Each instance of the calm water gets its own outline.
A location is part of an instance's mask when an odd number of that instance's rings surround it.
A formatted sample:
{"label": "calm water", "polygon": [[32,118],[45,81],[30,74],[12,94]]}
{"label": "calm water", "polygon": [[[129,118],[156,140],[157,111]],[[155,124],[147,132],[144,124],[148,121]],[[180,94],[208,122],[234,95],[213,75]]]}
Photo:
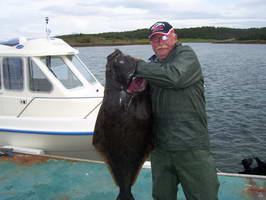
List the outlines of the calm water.
{"label": "calm water", "polygon": [[[251,156],[257,156],[266,161],[266,69],[266,45],[246,44],[219,44],[197,43],[186,43],[191,46],[197,54],[202,65],[203,71],[205,78],[206,90],[207,110],[209,119],[209,130],[211,141],[211,149],[216,160],[217,167],[224,172],[237,172],[242,170],[242,166],[240,163],[242,159]],[[100,81],[104,84],[106,57],[109,54],[116,48],[118,48],[127,54],[146,60],[152,53],[151,47],[148,45],[134,46],[104,47],[88,47],[78,48],[80,51],[80,56]]]}

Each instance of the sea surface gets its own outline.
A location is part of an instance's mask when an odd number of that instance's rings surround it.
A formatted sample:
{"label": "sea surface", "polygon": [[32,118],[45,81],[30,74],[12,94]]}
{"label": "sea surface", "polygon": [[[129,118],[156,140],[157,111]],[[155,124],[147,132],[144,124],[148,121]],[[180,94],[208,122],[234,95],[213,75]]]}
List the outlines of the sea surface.
{"label": "sea surface", "polygon": [[[182,45],[188,45],[192,47],[198,56],[202,67],[205,80],[205,93],[207,105],[208,125],[211,143],[211,150],[216,161],[217,168],[223,172],[238,172],[243,170],[241,163],[241,159],[257,156],[266,162],[266,45],[254,44],[223,44],[201,43],[185,43]],[[86,47],[79,48],[81,58],[91,70],[101,83],[104,85],[105,81],[105,68],[107,55],[113,52],[116,47],[123,51],[123,52],[132,56],[146,60],[152,55],[152,48],[148,45],[133,45],[131,46]]]}

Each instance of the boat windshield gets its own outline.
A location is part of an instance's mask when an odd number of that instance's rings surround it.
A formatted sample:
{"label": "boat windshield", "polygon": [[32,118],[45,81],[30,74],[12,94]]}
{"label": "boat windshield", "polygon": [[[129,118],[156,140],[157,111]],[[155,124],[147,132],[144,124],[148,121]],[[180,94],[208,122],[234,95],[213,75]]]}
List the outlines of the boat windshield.
{"label": "boat windshield", "polygon": [[82,85],[81,81],[77,78],[75,74],[69,68],[61,57],[51,56],[47,56],[45,57],[41,57],[41,61],[45,64],[58,80],[68,89],[72,89],[77,87],[81,87]]}
{"label": "boat windshield", "polygon": [[72,56],[68,56],[68,57],[70,60],[79,71],[87,80],[89,83],[93,84],[97,83],[97,80],[96,79],[86,66],[79,58],[79,57],[75,55],[70,55]]}
{"label": "boat windshield", "polygon": [[50,92],[52,89],[52,85],[49,80],[41,70],[31,58],[28,58],[29,72],[29,87],[31,91],[38,92]]}

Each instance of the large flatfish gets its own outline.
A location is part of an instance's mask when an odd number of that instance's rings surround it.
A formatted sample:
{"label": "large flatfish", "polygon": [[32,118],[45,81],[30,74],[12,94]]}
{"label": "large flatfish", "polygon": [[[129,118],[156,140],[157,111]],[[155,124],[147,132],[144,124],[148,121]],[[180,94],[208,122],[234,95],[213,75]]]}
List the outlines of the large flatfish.
{"label": "large flatfish", "polygon": [[[93,136],[93,144],[97,150],[103,157],[109,168],[113,178],[120,190],[116,200],[135,200],[131,192],[131,188],[135,181],[142,166],[152,149],[152,144],[151,105],[148,87],[145,87],[145,80],[138,78],[131,80],[135,70],[135,66],[134,58],[123,55],[121,51],[116,50],[107,57],[106,74],[106,81],[103,101],[99,111],[95,127],[95,133]],[[116,59],[120,56],[125,56],[126,63],[122,69],[117,67],[114,63],[114,59]]]}

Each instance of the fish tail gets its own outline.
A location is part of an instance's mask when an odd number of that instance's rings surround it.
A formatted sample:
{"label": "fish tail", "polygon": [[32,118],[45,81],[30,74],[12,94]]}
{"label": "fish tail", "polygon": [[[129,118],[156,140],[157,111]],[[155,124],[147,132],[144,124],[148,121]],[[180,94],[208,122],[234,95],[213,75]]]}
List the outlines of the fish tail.
{"label": "fish tail", "polygon": [[126,192],[121,192],[121,190],[119,194],[116,199],[117,200],[135,200],[131,192],[132,191]]}

